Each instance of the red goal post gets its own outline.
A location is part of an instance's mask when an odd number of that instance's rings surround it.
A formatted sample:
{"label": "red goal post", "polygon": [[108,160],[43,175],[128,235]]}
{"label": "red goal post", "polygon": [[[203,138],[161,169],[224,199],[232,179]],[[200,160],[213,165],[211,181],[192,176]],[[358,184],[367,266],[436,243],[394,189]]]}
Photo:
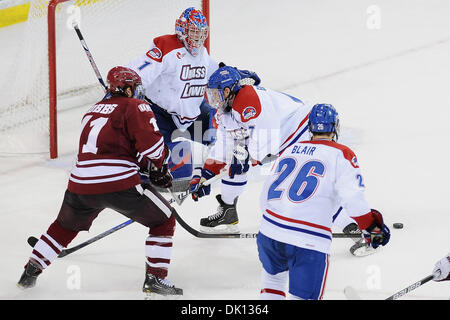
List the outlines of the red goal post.
{"label": "red goal post", "polygon": [[[56,27],[56,17],[57,5],[70,1],[75,2],[72,0],[50,0],[48,7],[47,21],[48,27],[48,66],[49,98],[49,144],[50,158],[54,159],[58,157],[58,146],[57,109],[58,96],[57,83],[57,77],[58,73],[57,66]],[[209,0],[201,0],[201,8],[207,19],[209,25],[210,25],[209,4]],[[205,45],[209,52],[210,37],[207,37]],[[168,18],[173,20],[173,25],[177,16]],[[190,4],[186,2],[186,6],[187,8]],[[183,11],[179,11],[180,15]],[[95,58],[95,53],[93,53],[93,54]]]}

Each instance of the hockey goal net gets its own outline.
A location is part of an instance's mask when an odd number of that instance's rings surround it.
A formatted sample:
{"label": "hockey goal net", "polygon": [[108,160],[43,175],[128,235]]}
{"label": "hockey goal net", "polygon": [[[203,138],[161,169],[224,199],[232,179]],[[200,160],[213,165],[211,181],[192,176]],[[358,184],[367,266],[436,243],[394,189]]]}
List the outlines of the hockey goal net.
{"label": "hockey goal net", "polygon": [[[172,0],[168,1],[154,0],[31,0],[28,21],[23,25],[18,45],[10,60],[9,69],[5,74],[10,78],[1,77],[0,106],[0,155],[17,154],[50,154],[50,158],[56,158],[58,154],[58,133],[65,129],[61,126],[57,129],[57,120],[58,114],[96,102],[105,94],[95,74],[72,26],[76,20],[104,80],[111,67],[118,65],[126,65],[130,60],[147,51],[154,37],[166,34],[173,34],[175,21],[184,9],[192,6],[203,10],[209,23],[209,0]],[[72,120],[80,123],[81,119],[77,118]]]}

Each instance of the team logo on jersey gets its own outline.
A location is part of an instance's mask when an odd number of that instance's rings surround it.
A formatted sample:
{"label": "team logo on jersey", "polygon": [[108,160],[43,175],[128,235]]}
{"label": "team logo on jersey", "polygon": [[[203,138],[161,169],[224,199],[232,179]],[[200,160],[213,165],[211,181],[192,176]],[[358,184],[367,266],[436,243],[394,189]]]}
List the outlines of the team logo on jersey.
{"label": "team logo on jersey", "polygon": [[252,106],[247,106],[242,112],[242,117],[244,120],[248,120],[257,114],[257,113],[256,109]]}
{"label": "team logo on jersey", "polygon": [[162,59],[162,53],[160,49],[156,47],[147,52],[146,55],[150,58],[154,60],[159,61]]}
{"label": "team logo on jersey", "polygon": [[190,65],[183,65],[181,70],[180,79],[180,80],[185,81],[187,81],[195,79],[205,79],[206,75],[206,67],[203,66],[199,67],[194,67]]}
{"label": "team logo on jersey", "polygon": [[186,83],[181,96],[182,99],[190,98],[203,97],[206,91],[206,85],[192,85],[188,82],[189,83]]}

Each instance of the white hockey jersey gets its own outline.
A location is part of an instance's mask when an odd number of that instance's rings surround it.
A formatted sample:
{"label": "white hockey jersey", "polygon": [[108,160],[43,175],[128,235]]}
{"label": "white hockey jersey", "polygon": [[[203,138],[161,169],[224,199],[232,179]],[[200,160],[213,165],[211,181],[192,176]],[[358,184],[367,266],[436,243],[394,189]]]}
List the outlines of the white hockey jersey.
{"label": "white hockey jersey", "polygon": [[363,180],[356,156],[350,148],[332,141],[323,140],[297,142],[285,150],[273,167],[273,174],[267,179],[260,199],[263,215],[260,232],[273,239],[300,247],[328,253],[332,239],[332,218],[342,205],[350,217],[355,219],[361,229],[367,228],[372,222],[371,210],[365,197]]}
{"label": "white hockey jersey", "polygon": [[303,140],[309,137],[309,133],[307,129],[308,117],[311,107],[309,103],[283,93],[257,86],[244,85],[239,91],[233,103],[232,111],[221,114],[217,121],[218,125],[217,140],[210,153],[208,158],[227,163],[234,146],[233,140],[241,139],[245,134],[239,135],[243,132],[247,132],[248,137],[247,142],[249,154],[253,160],[261,161],[269,154],[276,155],[291,144],[300,139]]}
{"label": "white hockey jersey", "polygon": [[207,82],[211,74],[218,69],[218,63],[213,60],[203,46],[201,54],[194,56],[188,52],[181,41],[175,35],[167,35],[155,38],[149,51],[143,55],[131,61],[127,67],[133,69],[141,76],[146,95],[153,102],[171,114],[174,122],[179,129],[184,131],[196,120],[200,113],[200,105],[204,98]]}

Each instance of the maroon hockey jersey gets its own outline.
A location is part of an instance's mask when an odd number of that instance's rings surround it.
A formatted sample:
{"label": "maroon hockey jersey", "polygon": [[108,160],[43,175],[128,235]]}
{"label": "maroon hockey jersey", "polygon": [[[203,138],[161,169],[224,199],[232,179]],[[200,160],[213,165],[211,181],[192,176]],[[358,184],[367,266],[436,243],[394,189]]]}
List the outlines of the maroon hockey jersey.
{"label": "maroon hockey jersey", "polygon": [[158,167],[161,167],[165,154],[163,137],[158,129],[154,115],[149,105],[143,101],[138,99],[116,96],[99,102],[89,109],[82,119],[82,131],[80,137],[77,161],[71,172],[68,185],[68,191],[79,194],[97,194],[114,192],[127,189],[140,184],[140,178],[138,172],[140,168],[146,168],[150,160]]}

